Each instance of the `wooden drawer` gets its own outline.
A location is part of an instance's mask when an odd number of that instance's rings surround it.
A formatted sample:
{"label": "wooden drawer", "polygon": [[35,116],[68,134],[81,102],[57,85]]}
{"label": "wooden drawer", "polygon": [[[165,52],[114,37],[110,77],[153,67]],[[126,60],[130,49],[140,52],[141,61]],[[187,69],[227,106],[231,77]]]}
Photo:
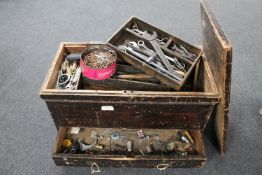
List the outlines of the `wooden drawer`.
{"label": "wooden drawer", "polygon": [[[58,132],[57,138],[54,147],[52,156],[54,161],[56,165],[61,166],[91,166],[94,162],[100,167],[135,167],[160,168],[164,166],[171,167],[183,168],[188,167],[200,167],[205,164],[206,158],[205,151],[203,141],[202,134],[200,130],[190,130],[191,134],[195,141],[194,149],[194,153],[191,155],[182,156],[180,155],[147,155],[135,154],[129,155],[109,153],[104,153],[82,154],[71,154],[63,153],[62,144],[66,134],[68,128],[61,127]],[[172,132],[178,131],[173,129],[171,130],[164,129],[162,130],[146,130],[145,128],[144,133],[148,133],[152,132],[157,133],[166,137],[170,136]],[[118,131],[128,132],[129,135],[136,134],[137,129],[115,129]],[[99,131],[104,130],[108,130],[108,128],[104,129],[98,128],[84,128],[90,130],[94,130]],[[78,137],[83,138],[85,137],[85,132]],[[113,127],[111,131],[116,131]]]}

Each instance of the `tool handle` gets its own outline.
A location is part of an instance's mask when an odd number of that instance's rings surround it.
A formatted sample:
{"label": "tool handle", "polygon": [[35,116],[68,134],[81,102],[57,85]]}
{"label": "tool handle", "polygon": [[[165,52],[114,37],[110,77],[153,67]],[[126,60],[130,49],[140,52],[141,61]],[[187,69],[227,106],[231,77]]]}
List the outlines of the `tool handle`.
{"label": "tool handle", "polygon": [[149,75],[145,74],[126,74],[122,75],[116,75],[116,78],[121,79],[148,79],[153,78]]}

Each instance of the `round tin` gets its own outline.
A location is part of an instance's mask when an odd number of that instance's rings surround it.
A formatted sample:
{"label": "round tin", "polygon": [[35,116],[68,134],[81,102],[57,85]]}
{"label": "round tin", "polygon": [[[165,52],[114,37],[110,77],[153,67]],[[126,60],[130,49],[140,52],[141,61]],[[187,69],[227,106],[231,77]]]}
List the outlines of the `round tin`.
{"label": "round tin", "polygon": [[[83,76],[84,76],[90,79],[97,80],[104,80],[111,77],[116,71],[116,59],[117,55],[116,55],[115,51],[104,45],[93,45],[91,46],[86,48],[81,55],[80,64],[82,71]],[[109,67],[105,68],[92,68],[86,65],[85,64],[83,60],[88,53],[92,51],[92,49],[96,49],[111,50],[113,54],[114,52],[115,61]]]}

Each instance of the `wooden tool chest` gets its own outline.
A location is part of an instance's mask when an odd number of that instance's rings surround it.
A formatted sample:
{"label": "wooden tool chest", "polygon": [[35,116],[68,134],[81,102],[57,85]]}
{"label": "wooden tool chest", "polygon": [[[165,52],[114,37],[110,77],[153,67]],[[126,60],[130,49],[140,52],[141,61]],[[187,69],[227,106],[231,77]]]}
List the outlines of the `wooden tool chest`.
{"label": "wooden tool chest", "polygon": [[[206,160],[205,150],[203,140],[203,131],[212,112],[215,113],[215,128],[220,146],[221,153],[225,152],[225,142],[227,133],[231,75],[232,50],[231,46],[205,1],[201,1],[201,21],[203,33],[203,50],[204,54],[199,60],[198,65],[193,68],[191,74],[180,91],[175,91],[168,88],[165,85],[156,87],[149,83],[144,89],[140,84],[129,82],[122,82],[117,86],[106,89],[107,85],[114,84],[114,80],[109,80],[105,81],[106,85],[102,87],[98,87],[95,81],[89,81],[82,77],[76,90],[60,90],[54,88],[57,80],[58,72],[66,55],[70,53],[80,53],[85,48],[93,43],[85,43],[65,42],[61,43],[59,47],[41,90],[40,95],[46,103],[58,131],[52,155],[56,165],[69,166],[91,166],[93,162],[100,166],[133,167],[148,167],[153,168],[163,164],[169,167],[199,167],[203,165]],[[135,153],[131,155],[117,154],[107,151],[102,153],[96,152],[92,154],[77,154],[63,153],[62,146],[63,142],[70,127],[81,127],[80,136],[84,138],[84,133],[89,133],[93,130],[100,132],[115,130],[130,136],[138,130],[142,129],[145,133],[150,134],[157,133],[161,136],[170,136],[180,130],[189,130],[195,142],[192,154],[180,156],[176,155],[148,154],[144,155],[139,153]],[[126,56],[113,45],[112,39],[106,45],[115,50],[118,56],[118,62],[131,67],[126,61]],[[122,64],[118,64],[120,70]]]}

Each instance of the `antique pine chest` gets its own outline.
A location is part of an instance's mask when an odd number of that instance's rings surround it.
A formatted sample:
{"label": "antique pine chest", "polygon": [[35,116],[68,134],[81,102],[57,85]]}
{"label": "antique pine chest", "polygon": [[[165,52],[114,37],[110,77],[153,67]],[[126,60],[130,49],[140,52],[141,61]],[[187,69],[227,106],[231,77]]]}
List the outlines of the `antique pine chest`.
{"label": "antique pine chest", "polygon": [[[90,166],[93,162],[100,166],[133,167],[145,167],[154,168],[163,163],[168,165],[168,167],[201,167],[207,159],[203,142],[203,131],[211,114],[214,113],[214,124],[222,155],[225,151],[225,143],[227,134],[230,93],[232,48],[213,14],[210,10],[205,1],[201,1],[201,20],[203,35],[203,39],[202,48],[204,53],[199,62],[192,72],[191,79],[195,80],[190,91],[186,87],[180,91],[172,91],[163,87],[163,89],[149,86],[149,89],[141,90],[129,90],[126,84],[115,89],[106,89],[105,87],[99,90],[94,88],[88,88],[84,77],[79,84],[77,90],[60,90],[54,88],[57,80],[58,71],[64,59],[65,54],[74,53],[79,53],[91,43],[85,43],[65,42],[61,43],[59,47],[41,90],[39,95],[46,103],[58,131],[52,154],[53,159],[57,165],[68,166]],[[140,129],[149,132],[156,132],[164,136],[181,129],[185,129],[190,131],[195,141],[195,154],[183,156],[169,155],[143,155],[139,154],[130,156],[110,153],[104,154],[64,154],[61,150],[61,146],[69,127],[77,127],[86,128],[87,132],[93,129],[99,130],[115,129],[123,132],[127,134]],[[117,50],[116,51],[120,60],[125,60],[125,55]],[[107,44],[110,48],[115,49],[110,40]]]}

